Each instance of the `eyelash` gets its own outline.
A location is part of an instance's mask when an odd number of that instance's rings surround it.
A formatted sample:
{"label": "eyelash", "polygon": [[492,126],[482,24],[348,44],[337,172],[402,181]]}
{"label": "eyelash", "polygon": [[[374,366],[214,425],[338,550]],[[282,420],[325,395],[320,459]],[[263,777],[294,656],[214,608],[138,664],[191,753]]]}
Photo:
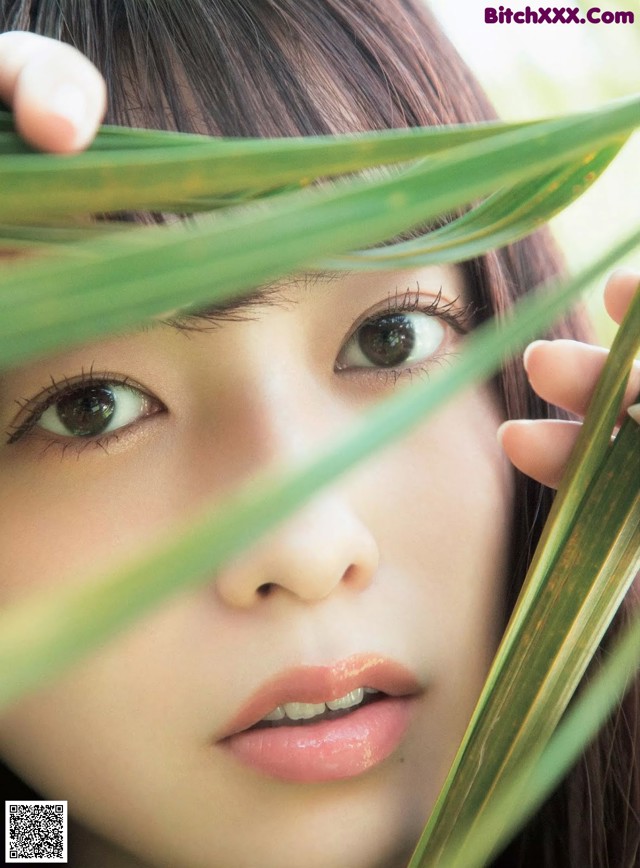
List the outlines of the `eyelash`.
{"label": "eyelash", "polygon": [[[87,371],[82,370],[79,376],[58,381],[51,377],[51,384],[44,388],[34,397],[16,401],[28,416],[21,424],[11,427],[7,432],[7,444],[13,444],[30,435],[48,408],[79,387],[105,384],[128,386],[141,392],[151,398],[147,390],[129,377],[111,372],[95,372],[92,367]],[[466,334],[474,311],[471,304],[461,308],[457,306],[458,299],[442,304],[442,288],[427,304],[423,299],[418,285],[415,290],[409,289],[389,296],[386,306],[369,314],[354,327],[347,341],[351,339],[364,324],[383,316],[405,312],[418,312],[437,317],[449,325],[459,334]],[[119,436],[129,428],[134,428],[138,423],[134,422],[105,435],[86,439],[74,438],[59,441],[53,436],[46,437],[47,442],[43,454],[53,447],[59,447],[63,454],[70,448],[79,454],[88,448],[99,448],[106,452],[110,444],[119,440]],[[386,370],[375,368],[358,368],[359,376],[375,376],[378,381],[392,377],[395,383],[400,376],[424,372],[430,363],[442,360],[439,356],[413,366]]]}
{"label": "eyelash", "polygon": [[396,291],[395,295],[389,297],[387,305],[384,309],[366,317],[356,328],[354,332],[366,321],[387,314],[419,311],[430,316],[437,316],[453,327],[460,334],[464,334],[469,331],[471,319],[474,313],[474,305],[470,303],[463,307],[457,307],[458,299],[442,303],[442,288],[440,288],[435,297],[427,303],[422,300],[418,284],[416,290],[408,289],[401,294]]}
{"label": "eyelash", "polygon": [[[71,378],[65,377],[58,381],[51,377],[51,384],[45,387],[34,397],[17,401],[23,412],[28,412],[27,418],[19,425],[10,427],[7,432],[7,445],[13,444],[30,435],[47,409],[65,396],[83,386],[102,385],[106,384],[129,387],[138,391],[160,404],[159,400],[151,397],[147,389],[130,378],[116,373],[106,371],[96,372],[92,367],[87,371],[83,370],[79,376]],[[70,449],[79,454],[90,448],[99,448],[107,453],[109,444],[117,442],[125,431],[136,426],[135,422],[101,436],[86,439],[74,438],[59,440],[52,434],[48,434],[43,438],[47,441],[42,454],[53,448],[60,448],[62,455]]]}

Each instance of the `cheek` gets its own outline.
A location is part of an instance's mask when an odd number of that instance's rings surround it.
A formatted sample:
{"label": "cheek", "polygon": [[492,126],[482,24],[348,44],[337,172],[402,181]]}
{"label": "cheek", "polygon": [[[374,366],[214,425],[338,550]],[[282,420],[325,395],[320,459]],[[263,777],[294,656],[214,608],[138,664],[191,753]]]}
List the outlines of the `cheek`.
{"label": "cheek", "polygon": [[[191,638],[194,624],[194,599],[186,595],[147,617],[144,622],[80,662],[52,683],[18,701],[0,716],[0,757],[43,798],[68,798],[76,820],[98,826],[109,839],[127,841],[133,849],[139,837],[150,836],[163,811],[169,821],[176,790],[187,796],[194,780],[210,772],[209,740],[219,723],[213,709],[217,688],[225,684],[225,661],[208,661],[207,667],[200,665],[201,654],[193,653],[199,637]],[[219,800],[214,781],[209,793]]]}
{"label": "cheek", "polygon": [[513,477],[494,434],[502,419],[488,391],[479,388],[455,401],[381,459],[374,477],[382,493],[379,512],[370,518],[389,563],[406,575],[408,588],[421,614],[423,626],[429,626],[433,654],[439,657],[450,652],[450,639],[459,646],[482,651],[482,661],[488,661],[495,650],[503,620],[504,585],[508,566],[513,506]]}
{"label": "cheek", "polygon": [[0,590],[0,602],[17,598],[41,586],[52,585],[68,580],[81,582],[106,570],[114,561],[114,552],[123,559],[169,527],[188,511],[186,498],[176,480],[175,470],[164,450],[152,449],[141,458],[136,452],[111,455],[80,456],[78,460],[72,458],[6,462],[1,463],[0,497],[11,506],[0,527],[0,565],[5,579]]}
{"label": "cheek", "polygon": [[422,790],[427,779],[432,789],[425,795],[424,810],[428,811],[444,778],[466,728],[496,650],[504,623],[504,594],[508,571],[513,507],[513,475],[497,443],[495,431],[502,420],[488,393],[478,390],[456,401],[380,459],[375,477],[381,494],[378,510],[369,514],[381,547],[388,588],[380,623],[393,608],[412,646],[406,650],[425,673],[429,685],[428,700],[411,744],[418,759],[415,770],[416,793]]}
{"label": "cheek", "polygon": [[[149,755],[170,755],[166,739],[186,730],[186,711],[196,706],[183,676],[189,669],[184,658],[193,652],[188,643],[193,634],[194,599],[187,594],[146,618],[143,624],[74,667],[50,688],[44,686],[0,716],[0,753],[39,789],[52,794],[100,780],[106,804],[112,782],[114,793],[124,780],[149,778],[148,767],[142,774]],[[11,603],[44,587],[83,582],[108,570],[117,558],[125,558],[189,513],[188,493],[181,486],[168,449],[163,453],[109,455],[8,464],[0,485],[0,494],[13,508],[0,526],[0,570],[4,578],[0,589],[0,604]],[[172,736],[152,723],[170,717]],[[136,745],[139,750],[123,753],[121,745]],[[90,799],[90,790],[77,800]],[[115,803],[127,794],[118,791]],[[75,769],[83,768],[81,779]]]}

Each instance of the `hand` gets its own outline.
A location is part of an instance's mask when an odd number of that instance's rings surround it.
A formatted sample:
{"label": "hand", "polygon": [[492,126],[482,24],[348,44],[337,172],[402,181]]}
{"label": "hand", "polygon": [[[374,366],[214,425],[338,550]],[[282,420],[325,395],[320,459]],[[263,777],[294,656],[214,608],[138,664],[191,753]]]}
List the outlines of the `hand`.
{"label": "hand", "polygon": [[[606,349],[568,340],[550,341],[535,341],[527,347],[524,356],[524,363],[531,386],[540,397],[549,402],[584,417],[608,353]],[[526,474],[548,486],[557,487],[581,427],[579,422],[555,420],[518,420],[505,422],[499,429],[499,436],[506,454],[514,465]],[[610,277],[605,288],[605,305],[608,313],[616,322],[620,323],[640,282],[640,274],[620,269]],[[640,391],[640,362],[634,362],[624,398],[620,422]]]}
{"label": "hand", "polygon": [[64,43],[26,32],[15,32],[0,33],[0,98],[13,108],[17,129],[23,138],[38,149],[60,153],[73,153],[84,149],[92,142],[106,109],[106,86],[98,70],[76,49]]}

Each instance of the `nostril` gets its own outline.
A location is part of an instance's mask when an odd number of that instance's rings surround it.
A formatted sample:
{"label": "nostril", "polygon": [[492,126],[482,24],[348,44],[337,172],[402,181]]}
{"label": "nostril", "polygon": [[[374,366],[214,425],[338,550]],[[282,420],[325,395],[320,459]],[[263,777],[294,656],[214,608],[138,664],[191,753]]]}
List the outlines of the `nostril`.
{"label": "nostril", "polygon": [[272,592],[275,586],[274,583],[269,583],[271,582],[260,585],[257,590],[258,595],[262,597],[268,597]]}
{"label": "nostril", "polygon": [[356,577],[358,572],[358,568],[355,564],[351,564],[346,570],[343,575],[342,580],[347,583]]}

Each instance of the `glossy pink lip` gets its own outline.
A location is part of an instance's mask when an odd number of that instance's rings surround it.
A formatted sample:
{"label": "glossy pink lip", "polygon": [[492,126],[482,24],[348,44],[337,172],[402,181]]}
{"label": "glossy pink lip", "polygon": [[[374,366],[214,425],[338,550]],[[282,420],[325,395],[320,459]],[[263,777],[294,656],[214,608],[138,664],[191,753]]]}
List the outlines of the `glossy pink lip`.
{"label": "glossy pink lip", "polygon": [[[380,763],[398,747],[410,723],[415,705],[414,699],[422,689],[415,675],[405,667],[389,659],[371,655],[357,655],[327,667],[299,667],[276,676],[257,691],[218,736],[217,741],[243,763],[262,773],[285,780],[315,782],[353,777]],[[371,687],[387,695],[376,702],[356,709],[343,717],[298,725],[250,729],[277,706],[290,702],[320,703],[339,698],[359,687]]]}

